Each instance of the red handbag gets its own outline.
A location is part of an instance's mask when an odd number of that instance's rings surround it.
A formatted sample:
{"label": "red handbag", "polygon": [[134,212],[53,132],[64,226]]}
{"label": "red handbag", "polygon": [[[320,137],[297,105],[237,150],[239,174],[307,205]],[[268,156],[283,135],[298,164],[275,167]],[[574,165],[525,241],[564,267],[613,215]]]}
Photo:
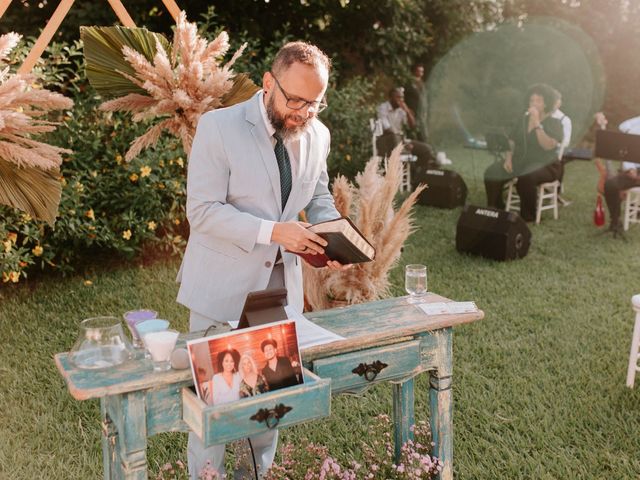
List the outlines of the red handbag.
{"label": "red handbag", "polygon": [[597,198],[596,207],[594,211],[593,218],[594,224],[598,227],[602,227],[605,223],[605,214],[602,203],[602,197],[598,194]]}

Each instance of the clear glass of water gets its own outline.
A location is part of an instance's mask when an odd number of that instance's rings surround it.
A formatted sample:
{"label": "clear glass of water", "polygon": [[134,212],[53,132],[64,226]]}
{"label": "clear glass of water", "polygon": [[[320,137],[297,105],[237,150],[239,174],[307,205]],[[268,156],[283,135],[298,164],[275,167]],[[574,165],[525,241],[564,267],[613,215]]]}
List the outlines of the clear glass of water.
{"label": "clear glass of water", "polygon": [[405,266],[405,289],[409,295],[407,302],[410,303],[420,303],[427,292],[427,268],[425,265],[417,264],[411,264]]}

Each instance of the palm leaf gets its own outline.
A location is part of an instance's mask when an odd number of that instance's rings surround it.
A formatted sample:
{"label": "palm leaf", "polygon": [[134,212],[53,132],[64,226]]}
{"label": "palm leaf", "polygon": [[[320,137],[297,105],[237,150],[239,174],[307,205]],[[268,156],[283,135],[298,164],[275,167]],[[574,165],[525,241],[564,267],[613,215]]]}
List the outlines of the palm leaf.
{"label": "palm leaf", "polygon": [[84,45],[83,50],[86,66],[86,74],[92,86],[102,95],[106,97],[119,97],[131,93],[147,94],[147,92],[119,73],[119,71],[135,77],[135,72],[131,66],[125,59],[122,52],[122,47],[127,46],[142,54],[151,62],[156,52],[156,40],[157,38],[170,57],[171,53],[171,46],[166,37],[143,28],[128,28],[117,26],[111,27],[81,27],[81,38]]}
{"label": "palm leaf", "polygon": [[34,218],[44,220],[53,225],[56,217],[61,196],[61,184],[59,180],[59,169],[54,169],[45,171],[37,168],[29,167],[18,167],[13,163],[0,159],[0,203],[24,211]]}
{"label": "palm leaf", "polygon": [[233,78],[233,87],[222,97],[221,102],[222,107],[227,107],[246,100],[252,97],[260,88],[249,78],[247,74],[242,73],[237,75]]}

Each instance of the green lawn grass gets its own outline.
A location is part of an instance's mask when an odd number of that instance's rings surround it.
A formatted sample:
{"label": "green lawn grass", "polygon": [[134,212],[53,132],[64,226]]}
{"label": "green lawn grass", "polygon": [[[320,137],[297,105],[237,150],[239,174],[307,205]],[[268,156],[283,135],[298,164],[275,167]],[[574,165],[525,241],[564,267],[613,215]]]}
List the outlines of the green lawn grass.
{"label": "green lawn grass", "polygon": [[[485,312],[485,320],[456,328],[454,338],[454,467],[457,479],[634,479],[640,477],[640,391],[625,388],[626,368],[634,316],[629,298],[640,291],[640,227],[631,227],[624,242],[599,233],[590,220],[595,203],[596,170],[590,162],[572,162],[566,167],[566,195],[573,203],[561,209],[557,222],[545,211],[541,225],[532,225],[533,241],[527,258],[503,264],[455,252],[455,225],[461,209],[447,210],[419,207],[415,211],[419,227],[406,246],[399,266],[392,272],[393,294],[402,295],[402,266],[409,262],[429,265],[429,289],[455,300],[474,300]],[[93,315],[121,315],[125,310],[145,306],[158,310],[180,330],[187,330],[187,311],[175,303],[177,259],[144,267],[91,268],[90,274],[63,279],[46,278],[15,288],[0,288],[0,479],[92,479],[101,477],[100,423],[98,401],[73,401],[52,361],[53,354],[70,349],[76,337],[78,321]],[[282,431],[283,442],[305,437],[327,444],[333,455],[344,459],[358,456],[358,445],[375,413],[391,412],[390,387],[378,386],[361,397],[341,396],[333,399],[331,418]],[[469,186],[469,203],[484,205],[482,173],[489,161],[485,154],[461,149],[446,152]],[[164,434],[151,439],[149,459],[153,471],[166,461],[184,457],[186,442],[184,434]],[[427,381],[422,375],[416,388],[417,419],[427,419]]]}

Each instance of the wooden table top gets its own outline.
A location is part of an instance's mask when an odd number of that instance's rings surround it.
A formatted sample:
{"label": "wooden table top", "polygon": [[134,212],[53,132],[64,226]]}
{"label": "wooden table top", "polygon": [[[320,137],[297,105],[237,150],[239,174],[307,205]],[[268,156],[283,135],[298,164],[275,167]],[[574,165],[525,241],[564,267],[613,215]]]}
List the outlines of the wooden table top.
{"label": "wooden table top", "polygon": [[[344,340],[303,349],[301,353],[304,362],[337,354],[383,345],[436,330],[481,320],[485,314],[481,311],[464,314],[427,316],[417,306],[406,303],[406,296],[382,300],[322,311],[305,313],[306,317],[319,325],[344,337]],[[192,381],[191,369],[153,372],[150,360],[132,360],[112,368],[101,370],[83,370],[75,368],[68,362],[68,352],[55,354],[55,362],[61,374],[67,383],[70,393],[75,399],[82,400],[129,392],[172,384]],[[185,347],[186,341],[203,336],[201,331],[180,335],[177,347]],[[436,294],[428,294],[425,299],[426,303],[450,301]],[[223,333],[220,329],[215,333]]]}

